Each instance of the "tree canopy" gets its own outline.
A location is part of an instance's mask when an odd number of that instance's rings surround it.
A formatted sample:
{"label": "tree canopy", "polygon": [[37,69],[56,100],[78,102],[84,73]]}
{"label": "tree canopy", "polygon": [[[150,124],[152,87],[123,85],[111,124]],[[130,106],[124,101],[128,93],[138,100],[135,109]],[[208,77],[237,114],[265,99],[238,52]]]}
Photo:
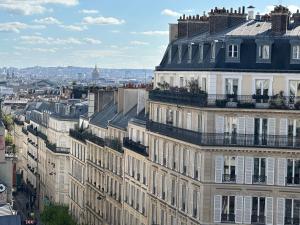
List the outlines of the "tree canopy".
{"label": "tree canopy", "polygon": [[72,219],[71,215],[69,215],[68,211],[68,207],[63,206],[59,205],[49,205],[48,207],[47,205],[41,215],[41,220],[44,225],[76,225],[76,222]]}

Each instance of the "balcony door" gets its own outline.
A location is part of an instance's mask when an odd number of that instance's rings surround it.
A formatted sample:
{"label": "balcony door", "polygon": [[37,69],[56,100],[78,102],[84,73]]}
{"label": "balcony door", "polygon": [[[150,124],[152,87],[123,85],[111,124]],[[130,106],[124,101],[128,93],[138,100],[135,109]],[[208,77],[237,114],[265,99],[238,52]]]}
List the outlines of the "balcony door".
{"label": "balcony door", "polygon": [[222,204],[221,221],[224,222],[229,222],[234,223],[235,221],[235,196],[222,196]]}
{"label": "balcony door", "polygon": [[268,119],[264,118],[255,118],[254,125],[254,144],[257,145],[266,145],[267,143],[268,124]]}
{"label": "balcony door", "polygon": [[266,181],[266,158],[254,158],[253,163],[254,161],[253,174],[253,183],[265,183]]}
{"label": "balcony door", "polygon": [[290,103],[295,103],[299,100],[300,96],[300,81],[295,80],[291,80],[290,82],[289,80],[289,89]]}
{"label": "balcony door", "polygon": [[252,200],[252,206],[251,223],[254,224],[265,224],[265,208],[266,204],[265,201],[265,197],[253,197]]}
{"label": "balcony door", "polygon": [[234,156],[224,156],[224,161],[223,178],[223,182],[236,182],[236,157]]}
{"label": "balcony door", "polygon": [[[267,96],[269,95],[270,81],[271,80],[265,79],[258,79],[256,80],[255,81],[255,94],[259,96],[264,95],[262,96]],[[264,103],[268,102],[268,99],[264,98],[260,99],[262,100],[256,100],[260,102],[258,103]]]}
{"label": "balcony door", "polygon": [[298,225],[300,222],[300,200],[298,199],[286,199],[285,202],[285,219],[284,223],[287,225],[293,224],[294,225]]}
{"label": "balcony door", "polygon": [[232,95],[237,96],[238,94],[238,86],[239,80],[235,78],[229,78],[225,79],[225,94],[228,95]]}
{"label": "balcony door", "polygon": [[286,184],[289,185],[300,185],[300,160],[290,159],[288,159],[287,162],[287,171]]}
{"label": "balcony door", "polygon": [[288,145],[291,146],[296,146],[300,144],[300,120],[295,119],[293,120],[288,120]]}
{"label": "balcony door", "polygon": [[228,143],[232,144],[236,144],[237,142],[237,117],[225,117],[225,141]]}

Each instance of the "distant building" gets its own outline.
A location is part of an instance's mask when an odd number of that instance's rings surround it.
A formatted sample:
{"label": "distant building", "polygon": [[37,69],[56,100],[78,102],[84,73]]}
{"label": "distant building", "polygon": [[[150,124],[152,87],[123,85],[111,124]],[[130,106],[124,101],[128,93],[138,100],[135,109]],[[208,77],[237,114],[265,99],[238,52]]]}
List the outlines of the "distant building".
{"label": "distant building", "polygon": [[92,73],[92,79],[94,80],[98,80],[100,77],[100,73],[97,67],[97,65],[95,65],[95,67]]}

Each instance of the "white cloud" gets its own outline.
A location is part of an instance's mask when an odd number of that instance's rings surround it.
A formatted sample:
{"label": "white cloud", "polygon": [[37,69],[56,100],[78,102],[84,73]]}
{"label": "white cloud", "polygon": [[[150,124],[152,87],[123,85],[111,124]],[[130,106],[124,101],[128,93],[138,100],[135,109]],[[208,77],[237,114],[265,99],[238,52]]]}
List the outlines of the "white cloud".
{"label": "white cloud", "polygon": [[61,24],[61,23],[58,19],[51,17],[47,17],[45,18],[39,19],[35,19],[34,22],[39,24],[50,25],[57,24]]}
{"label": "white cloud", "polygon": [[49,4],[59,4],[67,6],[74,6],[78,4],[78,0],[0,0],[0,10],[4,10],[13,13],[25,15],[41,14],[47,11],[52,11],[49,9],[47,9],[46,5]]}
{"label": "white cloud", "polygon": [[15,46],[17,47],[13,47],[17,50],[22,51],[33,51],[45,53],[56,53],[58,49],[59,48],[30,48]]}
{"label": "white cloud", "polygon": [[87,29],[87,27],[85,26],[69,25],[60,25],[61,28],[72,31],[83,31]]}
{"label": "white cloud", "polygon": [[82,24],[97,25],[120,25],[125,23],[125,20],[120,19],[112,17],[93,17],[87,16],[89,17],[84,17],[82,22],[84,23]]}
{"label": "white cloud", "polygon": [[100,40],[91,38],[85,38],[84,41],[89,44],[101,44],[102,42]]}
{"label": "white cloud", "polygon": [[78,11],[83,14],[96,14],[100,12],[97,10],[92,10],[94,9],[90,10],[92,9],[85,9]]}
{"label": "white cloud", "polygon": [[22,42],[22,43],[27,44],[39,44],[56,45],[73,44],[82,44],[82,42],[78,39],[72,37],[64,39],[48,37],[34,36],[21,36],[20,38]]}
{"label": "white cloud", "polygon": [[162,15],[175,17],[179,17],[181,14],[178,12],[174,11],[170,9],[164,9],[161,13]]}
{"label": "white cloud", "polygon": [[164,36],[169,34],[169,32],[167,31],[163,31],[155,30],[157,31],[152,31],[136,32],[131,32],[131,34],[140,34],[150,36]]}
{"label": "white cloud", "polygon": [[18,33],[22,30],[29,29],[43,29],[46,27],[42,25],[29,25],[24,23],[18,22],[8,22],[6,23],[0,23],[0,32],[13,32]]}
{"label": "white cloud", "polygon": [[141,46],[142,45],[149,45],[149,43],[148,42],[136,41],[131,41],[130,44],[133,45]]}

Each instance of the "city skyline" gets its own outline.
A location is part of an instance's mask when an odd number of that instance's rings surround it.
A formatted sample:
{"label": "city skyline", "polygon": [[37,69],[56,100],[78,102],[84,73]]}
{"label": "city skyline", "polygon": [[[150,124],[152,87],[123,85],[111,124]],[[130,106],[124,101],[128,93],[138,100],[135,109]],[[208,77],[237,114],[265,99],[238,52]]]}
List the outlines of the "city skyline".
{"label": "city skyline", "polygon": [[[152,69],[159,64],[160,59],[164,53],[168,42],[168,23],[175,23],[178,17],[183,14],[191,15],[200,14],[215,7],[238,7],[243,5],[229,1],[212,1],[208,3],[192,0],[183,2],[171,0],[162,2],[157,0],[149,2],[133,0],[129,2],[115,1],[113,3],[101,1],[97,2],[93,1],[67,0],[69,1],[54,0],[40,1],[42,0],[30,1],[0,0],[0,28],[1,38],[0,67],[11,66],[20,68],[34,66],[90,66],[96,64],[100,67],[113,68],[143,68]],[[252,1],[243,4],[247,6],[253,4],[256,8],[256,12],[264,13],[271,9],[272,5],[281,3],[288,6],[292,12],[297,8],[292,1],[275,2],[271,1]],[[122,10],[126,6],[126,11]]]}

